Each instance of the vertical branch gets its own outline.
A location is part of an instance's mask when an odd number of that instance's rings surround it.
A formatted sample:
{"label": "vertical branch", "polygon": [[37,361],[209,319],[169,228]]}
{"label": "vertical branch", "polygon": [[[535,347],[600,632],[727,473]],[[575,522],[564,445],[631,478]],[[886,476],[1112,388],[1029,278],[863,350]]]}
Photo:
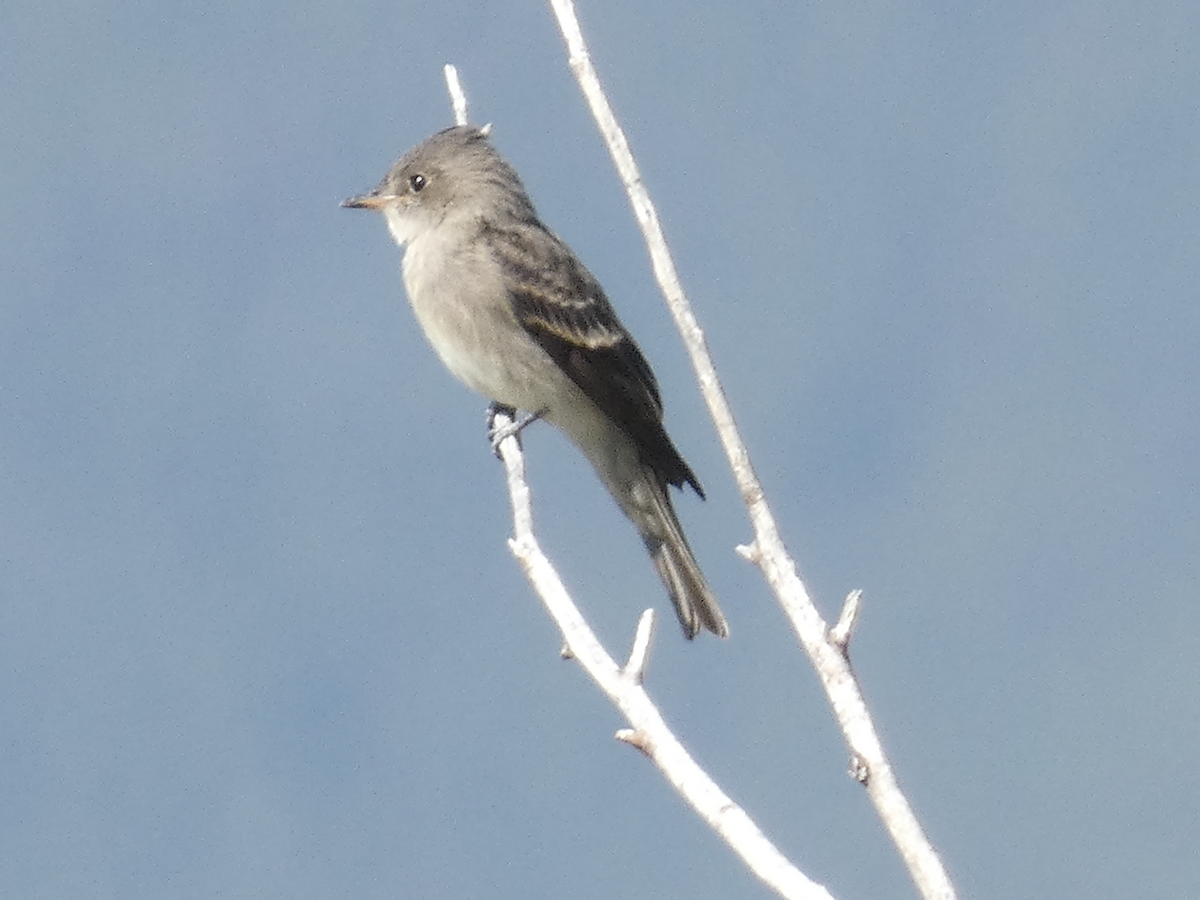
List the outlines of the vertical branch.
{"label": "vertical branch", "polygon": [[654,273],[681,334],[753,526],[755,542],[743,553],[761,568],[817,672],[852,755],[854,769],[901,854],[920,893],[928,900],[952,900],[956,896],[948,875],[897,782],[849,662],[847,629],[843,643],[830,641],[828,627],[813,602],[785,546],[715,370],[700,327],[687,301],[655,210],[623,132],[604,93],[592,63],[571,0],[550,0],[568,49],[569,64],[605,140],[627,193],[650,253]]}
{"label": "vertical branch", "polygon": [[447,63],[444,67],[444,73],[455,119],[455,125],[464,126],[468,124],[468,106],[466,96],[461,85],[456,66]]}

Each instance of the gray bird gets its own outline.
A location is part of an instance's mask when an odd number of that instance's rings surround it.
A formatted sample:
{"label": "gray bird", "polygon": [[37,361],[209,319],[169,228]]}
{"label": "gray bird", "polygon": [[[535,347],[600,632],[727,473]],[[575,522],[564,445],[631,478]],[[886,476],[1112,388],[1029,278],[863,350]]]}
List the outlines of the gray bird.
{"label": "gray bird", "polygon": [[686,637],[693,638],[702,627],[725,638],[728,625],[691,551],[666,488],[690,485],[703,499],[703,488],[664,430],[661,398],[653,371],[595,279],[564,242],[541,223],[516,171],[491,147],[486,129],[458,126],[437,133],[401,157],[373,192],[346,200],[343,206],[381,211],[396,242],[404,248],[403,279],[414,313],[433,349],[457,379],[504,407],[527,411],[559,427],[589,459],[614,499],[638,530],[671,599]]}

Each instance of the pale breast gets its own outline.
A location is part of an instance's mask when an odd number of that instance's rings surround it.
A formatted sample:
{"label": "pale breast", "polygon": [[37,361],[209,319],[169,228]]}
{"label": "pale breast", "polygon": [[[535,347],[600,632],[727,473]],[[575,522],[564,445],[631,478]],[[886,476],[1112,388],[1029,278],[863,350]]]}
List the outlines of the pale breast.
{"label": "pale breast", "polygon": [[487,397],[524,410],[535,411],[555,407],[563,400],[564,392],[573,396],[578,389],[521,326],[512,312],[501,271],[490,256],[470,251],[454,253],[437,252],[440,248],[417,239],[407,247],[403,266],[404,280],[410,303],[425,335],[444,364],[463,383]]}

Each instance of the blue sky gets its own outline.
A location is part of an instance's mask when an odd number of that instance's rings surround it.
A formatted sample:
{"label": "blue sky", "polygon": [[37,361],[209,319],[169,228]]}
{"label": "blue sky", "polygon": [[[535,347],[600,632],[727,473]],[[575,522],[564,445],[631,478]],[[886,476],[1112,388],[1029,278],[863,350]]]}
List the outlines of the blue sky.
{"label": "blue sky", "polygon": [[[558,659],[556,633],[510,558],[503,476],[483,439],[483,404],[440,370],[403,301],[396,250],[378,218],[337,205],[376,183],[399,153],[451,121],[440,66],[457,64],[479,121],[522,174],[543,217],[593,269],[657,370],[673,436],[709,491],[706,504],[681,496],[680,514],[731,623],[731,640],[683,642],[640,543],[571,446],[545,426],[526,437],[540,535],[602,637],[623,655],[642,607],[664,612],[648,686],[692,752],[798,864],[843,900],[915,896],[858,786],[813,676],[756,572],[732,552],[750,533],[617,181],[578,95],[548,8],[538,3],[96,4],[10,1],[0,11],[0,679],[0,896],[29,898],[769,896],[635,753],[610,737],[622,723],[575,667]],[[1200,681],[1199,472],[1200,10],[1187,3],[613,3],[580,6],[595,61],[632,143],[786,540],[827,616],[851,587],[867,592],[853,659],[902,782],[965,897],[1178,897],[1198,894]]]}

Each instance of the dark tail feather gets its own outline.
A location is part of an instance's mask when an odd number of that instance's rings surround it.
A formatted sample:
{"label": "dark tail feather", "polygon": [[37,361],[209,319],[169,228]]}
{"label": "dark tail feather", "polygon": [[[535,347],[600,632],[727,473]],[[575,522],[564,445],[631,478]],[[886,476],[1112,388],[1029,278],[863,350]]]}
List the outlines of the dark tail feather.
{"label": "dark tail feather", "polygon": [[728,636],[728,627],[725,619],[695,560],[686,544],[677,544],[667,540],[660,541],[656,547],[647,539],[647,545],[656,568],[669,594],[686,638],[691,639],[697,635],[702,627],[723,638]]}
{"label": "dark tail feather", "polygon": [[703,627],[722,638],[728,637],[728,626],[715,597],[708,585],[689,546],[664,485],[660,485],[651,475],[649,480],[655,485],[653,510],[647,510],[635,520],[656,569],[668,592],[686,637],[692,640]]}

